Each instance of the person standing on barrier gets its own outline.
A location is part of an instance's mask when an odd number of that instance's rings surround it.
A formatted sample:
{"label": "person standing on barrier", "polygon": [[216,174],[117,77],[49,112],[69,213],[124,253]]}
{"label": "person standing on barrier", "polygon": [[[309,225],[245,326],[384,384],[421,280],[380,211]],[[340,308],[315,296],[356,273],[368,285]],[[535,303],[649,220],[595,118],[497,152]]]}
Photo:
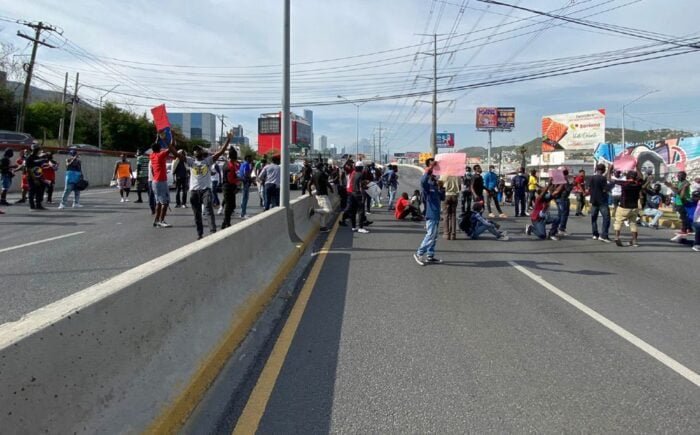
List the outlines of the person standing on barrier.
{"label": "person standing on barrier", "polygon": [[415,261],[422,266],[441,263],[441,260],[435,257],[435,250],[439,232],[440,212],[440,202],[445,199],[445,192],[440,183],[435,178],[433,174],[435,163],[434,159],[430,158],[426,160],[426,169],[420,181],[422,192],[426,205],[426,234],[422,242],[417,251],[413,255]]}
{"label": "person standing on barrier", "polygon": [[213,164],[227,149],[230,143],[233,133],[229,132],[226,143],[214,155],[207,155],[201,147],[197,146],[193,149],[193,158],[188,157],[187,162],[190,169],[190,200],[195,221],[196,230],[198,235],[198,239],[203,238],[203,228],[202,215],[204,210],[209,220],[210,233],[216,233],[216,224],[213,206],[212,185],[213,187],[211,172]]}
{"label": "person standing on barrier", "polygon": [[333,192],[333,188],[329,180],[328,174],[324,171],[323,164],[320,162],[316,164],[316,169],[313,171],[309,186],[311,193],[315,193],[315,197],[319,207],[310,209],[310,216],[316,213],[318,213],[320,217],[320,232],[329,232],[328,223],[329,216],[332,212],[332,204],[329,196],[329,192]]}
{"label": "person standing on barrier", "polygon": [[253,166],[252,162],[253,160],[251,155],[245,155],[244,161],[241,165],[239,169],[239,178],[241,181],[242,190],[241,207],[241,212],[240,216],[243,220],[248,218],[247,212],[247,208],[249,199],[249,193],[252,182],[252,178]]}
{"label": "person standing on barrier", "polygon": [[272,208],[279,206],[280,185],[281,179],[281,170],[279,165],[280,161],[280,156],[272,156],[272,162],[263,168],[260,177],[264,184],[265,199],[264,208],[266,211]]}
{"label": "person standing on barrier", "polygon": [[223,196],[224,218],[221,227],[223,229],[231,226],[231,219],[236,207],[236,194],[238,190],[240,181],[238,176],[240,168],[240,164],[238,162],[238,155],[236,149],[232,147],[228,151],[228,161],[223,165],[222,185]]}
{"label": "person standing on barrier", "polygon": [[134,203],[143,203],[142,197],[142,193],[150,191],[148,177],[149,179],[149,158],[140,147],[136,153],[136,187],[137,199]]}

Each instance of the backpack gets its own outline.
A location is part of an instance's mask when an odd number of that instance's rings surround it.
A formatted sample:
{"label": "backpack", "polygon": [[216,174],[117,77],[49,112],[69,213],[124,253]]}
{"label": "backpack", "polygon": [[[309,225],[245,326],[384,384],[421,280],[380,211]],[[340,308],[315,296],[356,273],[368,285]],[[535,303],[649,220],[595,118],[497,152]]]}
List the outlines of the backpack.
{"label": "backpack", "polygon": [[468,210],[462,213],[461,213],[458,219],[458,227],[468,235],[470,235],[472,230],[472,224],[471,220],[473,211]]}

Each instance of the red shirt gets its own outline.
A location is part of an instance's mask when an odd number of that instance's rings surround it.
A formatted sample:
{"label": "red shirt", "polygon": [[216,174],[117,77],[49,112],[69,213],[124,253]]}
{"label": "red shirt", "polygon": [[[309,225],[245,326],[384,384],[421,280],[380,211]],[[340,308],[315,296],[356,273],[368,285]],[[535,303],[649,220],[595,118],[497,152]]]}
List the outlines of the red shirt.
{"label": "red shirt", "polygon": [[395,208],[395,216],[398,220],[399,219],[404,210],[409,206],[410,202],[409,200],[405,199],[401,197],[397,200]]}
{"label": "red shirt", "polygon": [[549,206],[549,200],[545,200],[544,196],[536,197],[533,209],[530,215],[532,222],[536,221],[540,219],[540,213],[547,210]]}
{"label": "red shirt", "polygon": [[353,193],[353,186],[354,182],[353,181],[356,174],[356,171],[353,170],[348,176],[347,179],[346,192],[349,193]]}
{"label": "red shirt", "polygon": [[584,187],[585,179],[582,175],[577,175],[574,179],[574,191],[578,192],[582,192]]}
{"label": "red shirt", "polygon": [[153,181],[160,182],[167,181],[167,170],[166,163],[169,152],[167,149],[159,152],[152,152],[149,158],[150,158],[151,166],[153,174]]}
{"label": "red shirt", "polygon": [[54,164],[50,162],[46,162],[42,167],[42,172],[43,176],[46,181],[55,182],[55,178],[56,172],[55,174]]}

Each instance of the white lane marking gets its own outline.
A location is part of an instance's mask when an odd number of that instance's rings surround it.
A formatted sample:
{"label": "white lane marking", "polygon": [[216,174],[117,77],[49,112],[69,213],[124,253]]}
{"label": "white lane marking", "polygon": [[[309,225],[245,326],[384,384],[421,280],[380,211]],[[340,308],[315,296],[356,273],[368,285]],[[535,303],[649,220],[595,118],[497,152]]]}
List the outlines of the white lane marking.
{"label": "white lane marking", "polygon": [[700,388],[700,375],[669,356],[628,331],[564,292],[529,270],[513,261],[509,261],[510,265],[578,309],[624,339],[659,361]]}
{"label": "white lane marking", "polygon": [[0,249],[0,253],[6,252],[30,246],[48,242],[78,235],[85,233],[85,231],[76,232],[67,234],[60,236],[50,238],[32,242],[5,248]]}

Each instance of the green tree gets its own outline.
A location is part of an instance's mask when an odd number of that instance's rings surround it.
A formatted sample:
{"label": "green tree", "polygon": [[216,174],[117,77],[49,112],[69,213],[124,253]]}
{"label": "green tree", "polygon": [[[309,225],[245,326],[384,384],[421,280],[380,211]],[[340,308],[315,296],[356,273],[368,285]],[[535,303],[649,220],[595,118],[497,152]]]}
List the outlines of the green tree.
{"label": "green tree", "polygon": [[152,121],[148,120],[146,114],[138,115],[124,110],[112,104],[108,103],[103,107],[102,112],[103,148],[106,149],[133,152],[140,148],[145,148],[150,147],[154,140],[156,131],[155,126]]}
{"label": "green tree", "polygon": [[13,130],[16,128],[18,106],[14,98],[14,93],[6,87],[0,85],[0,129]]}
{"label": "green tree", "polygon": [[49,139],[55,139],[57,136],[61,114],[62,106],[60,102],[53,102],[43,101],[32,103],[27,106],[25,125],[25,131],[40,140],[44,138]]}

